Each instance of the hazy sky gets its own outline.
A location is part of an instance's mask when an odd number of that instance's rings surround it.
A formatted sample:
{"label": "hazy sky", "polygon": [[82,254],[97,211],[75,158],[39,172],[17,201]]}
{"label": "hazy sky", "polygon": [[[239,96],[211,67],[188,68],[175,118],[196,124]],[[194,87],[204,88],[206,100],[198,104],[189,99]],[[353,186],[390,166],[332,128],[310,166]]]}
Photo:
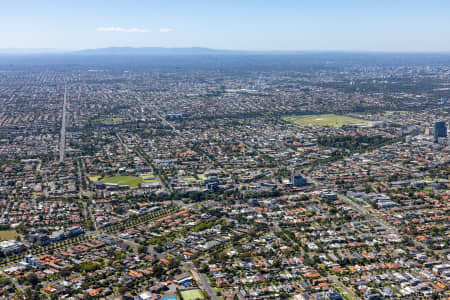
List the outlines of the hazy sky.
{"label": "hazy sky", "polygon": [[304,0],[178,0],[13,0],[2,0],[0,8],[0,48],[41,48],[80,49],[118,46],[207,47],[221,49],[266,50],[359,50],[382,51],[450,51],[450,0],[444,0]]}

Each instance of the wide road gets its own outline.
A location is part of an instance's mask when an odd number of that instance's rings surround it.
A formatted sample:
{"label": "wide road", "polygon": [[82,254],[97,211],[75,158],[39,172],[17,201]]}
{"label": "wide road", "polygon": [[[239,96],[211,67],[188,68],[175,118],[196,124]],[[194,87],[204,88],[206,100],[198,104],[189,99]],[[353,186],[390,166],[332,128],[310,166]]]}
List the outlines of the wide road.
{"label": "wide road", "polygon": [[[333,282],[333,283],[341,288],[349,295],[354,299],[360,300],[358,299],[361,299],[357,296],[339,281],[337,277],[332,275],[328,275],[327,277],[329,281]],[[277,222],[276,224],[275,222],[274,227],[275,231],[278,232],[282,233],[282,231]],[[292,240],[289,236],[285,235],[284,235],[286,239],[288,239],[291,244],[295,246],[296,242]],[[301,247],[300,249],[301,255],[305,257],[305,253],[303,249]]]}
{"label": "wide road", "polygon": [[[402,237],[406,235],[400,232],[399,232],[398,228],[396,228],[384,220],[380,215],[378,211],[370,207],[366,208],[356,203],[346,196],[338,193],[339,198],[346,203],[350,205],[356,210],[362,214],[370,217],[378,223],[382,227],[386,230],[396,234]],[[415,247],[421,247],[426,250],[433,252],[445,262],[449,261],[448,260],[445,254],[435,252],[431,249],[424,243],[414,238],[416,237],[411,237],[411,241]]]}
{"label": "wide road", "polygon": [[153,107],[154,111],[154,114],[161,120],[162,124],[163,124],[169,127],[175,132],[180,135],[180,131],[176,129],[174,125],[169,122],[159,114],[155,108],[156,107]]}
{"label": "wide road", "polygon": [[194,278],[198,283],[200,287],[201,288],[207,292],[212,300],[220,300],[220,299],[212,288],[210,284],[209,280],[207,276],[201,273],[193,266],[192,273]]}
{"label": "wide road", "polygon": [[[342,200],[362,215],[366,216],[370,219],[375,221],[382,227],[389,232],[396,234],[404,238],[405,234],[399,232],[398,228],[396,228],[387,222],[381,217],[379,212],[375,209],[369,206],[364,206],[357,203],[345,195],[336,192],[340,200]],[[411,241],[415,247],[421,247],[426,250],[433,252],[429,247],[424,243],[419,241],[413,237],[411,237]],[[438,256],[445,262],[449,261],[448,260],[445,254],[439,253],[434,252]],[[307,180],[315,184],[316,186],[320,186],[320,183],[313,179],[305,176]]]}
{"label": "wide road", "polygon": [[344,285],[339,281],[337,276],[333,275],[328,275],[327,278],[331,281],[337,286],[341,288],[349,295],[354,299],[358,300],[362,299],[356,295],[351,291]]}
{"label": "wide road", "polygon": [[67,96],[67,85],[65,84],[64,96],[63,107],[62,119],[60,137],[60,150],[59,161],[61,164],[64,160],[65,150],[65,141],[66,121],[66,116]]}

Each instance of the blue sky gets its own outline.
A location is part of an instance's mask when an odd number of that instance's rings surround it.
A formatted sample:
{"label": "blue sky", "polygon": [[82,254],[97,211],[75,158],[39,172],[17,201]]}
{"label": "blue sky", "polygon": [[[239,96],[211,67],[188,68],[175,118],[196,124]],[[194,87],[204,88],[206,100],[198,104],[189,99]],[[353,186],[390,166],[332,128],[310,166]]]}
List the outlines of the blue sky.
{"label": "blue sky", "polygon": [[20,0],[8,1],[4,0],[0,9],[0,48],[41,48],[80,49],[118,46],[207,47],[219,49],[264,50],[325,50],[390,51],[450,51],[450,1],[400,0],[295,0],[291,1],[257,0],[163,0],[72,0]]}

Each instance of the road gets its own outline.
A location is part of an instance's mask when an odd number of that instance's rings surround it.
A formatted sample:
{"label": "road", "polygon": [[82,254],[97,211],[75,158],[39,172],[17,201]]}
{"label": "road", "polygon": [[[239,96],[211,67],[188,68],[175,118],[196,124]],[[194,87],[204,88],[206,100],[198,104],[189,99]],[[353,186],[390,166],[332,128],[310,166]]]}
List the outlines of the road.
{"label": "road", "polygon": [[[366,208],[356,203],[346,196],[341,194],[337,195],[345,202],[353,207],[359,212],[364,215],[368,215],[373,219],[381,226],[385,229],[391,232],[400,236],[404,236],[404,234],[398,231],[398,229],[388,223],[384,220],[382,218],[379,214],[379,212],[372,208]],[[411,237],[411,241],[415,247],[421,247],[427,251],[431,251],[441,258],[445,262],[449,261],[445,255],[440,253],[436,253],[431,249],[424,243],[417,240],[413,237]]]}
{"label": "road", "polygon": [[[117,133],[116,135],[123,148],[128,152],[133,152],[151,167],[151,173],[154,173],[155,167],[151,160],[144,153],[140,146],[135,147],[134,150],[130,149],[124,142],[121,136]],[[159,182],[160,186],[166,188],[166,190],[170,192],[171,190],[170,186],[166,185],[161,179],[160,177],[155,175]]]}
{"label": "road", "polygon": [[65,84],[64,96],[63,107],[62,119],[60,137],[60,150],[59,161],[61,164],[64,160],[65,152],[65,141],[66,121],[66,116],[67,96],[67,85]]}
{"label": "road", "polygon": [[210,284],[209,280],[206,275],[202,274],[194,267],[192,270],[192,273],[194,278],[198,283],[200,287],[201,288],[205,290],[210,296],[212,300],[220,300],[220,299],[212,288]]}
{"label": "road", "polygon": [[[398,229],[388,223],[381,217],[379,212],[371,207],[365,207],[357,203],[345,195],[336,192],[339,198],[347,204],[351,206],[358,212],[362,215],[366,216],[371,219],[375,221],[386,230],[391,233],[396,234],[400,236],[404,236],[404,234],[398,231]],[[412,237],[411,240],[415,247],[421,247],[428,251],[433,251],[424,243],[419,241]],[[448,262],[447,258],[444,254],[438,253],[437,255],[445,262]],[[309,177],[306,177],[308,180],[316,185],[320,186],[320,183]]]}
{"label": "road", "polygon": [[176,132],[178,134],[180,134],[180,131],[175,128],[174,125],[169,122],[159,114],[155,108],[153,108],[154,110],[155,115],[162,121],[162,123],[172,128],[172,130]]}
{"label": "road", "polygon": [[84,189],[84,177],[85,169],[84,162],[81,158],[80,160],[79,158],[77,166],[77,170],[79,181],[79,195],[80,201],[83,207],[83,215],[85,219],[86,219],[90,218],[95,230],[97,230],[97,225],[95,217],[93,215],[89,206],[89,203],[83,200],[83,196],[86,195],[86,191]]}
{"label": "road", "polygon": [[[283,233],[284,237],[292,244],[290,245],[296,245],[297,243],[291,239],[288,235],[284,234],[281,228],[279,227],[278,222],[274,222],[273,226],[275,230],[275,232],[282,233]],[[299,247],[302,257],[303,256],[305,255],[303,248]]]}
{"label": "road", "polygon": [[331,281],[336,285],[341,288],[349,295],[354,299],[358,300],[361,298],[357,296],[345,286],[339,281],[337,276],[333,275],[329,275],[327,278]]}
{"label": "road", "polygon": [[[329,275],[328,277],[327,275],[328,280],[332,282],[336,285],[340,287],[349,295],[355,299],[360,299],[359,297],[355,295],[343,285],[341,284],[336,276]],[[282,231],[278,224],[276,223],[275,222],[274,227],[276,232],[281,232],[282,234]],[[288,239],[293,246],[294,244],[295,246],[296,242],[292,240],[289,236],[285,235],[284,235],[286,239]],[[300,249],[301,255],[305,257],[305,253],[303,249],[301,247]]]}
{"label": "road", "polygon": [[81,168],[81,159],[79,159],[78,162],[77,167],[77,171],[79,182],[79,198],[81,199],[84,194],[83,179]]}
{"label": "road", "polygon": [[172,190],[171,186],[165,181],[163,181],[160,177],[164,175],[156,175],[155,172],[157,169],[152,160],[152,159],[147,156],[144,152],[140,146],[136,146],[138,147],[135,147],[135,153],[145,162],[151,167],[152,171],[158,180],[159,183],[162,188],[165,188],[165,190],[171,192]]}
{"label": "road", "polygon": [[116,132],[116,136],[124,149],[125,149],[127,153],[132,152],[127,145],[128,144],[125,144],[121,136],[117,133]]}

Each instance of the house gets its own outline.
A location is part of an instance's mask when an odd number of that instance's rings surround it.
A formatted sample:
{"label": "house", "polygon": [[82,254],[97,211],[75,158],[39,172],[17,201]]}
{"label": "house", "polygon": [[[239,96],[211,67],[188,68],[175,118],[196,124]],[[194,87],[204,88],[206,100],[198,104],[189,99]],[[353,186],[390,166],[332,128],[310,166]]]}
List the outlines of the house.
{"label": "house", "polygon": [[188,281],[191,281],[193,278],[190,273],[183,273],[176,276],[173,281],[179,285],[181,285]]}
{"label": "house", "polygon": [[157,299],[156,296],[152,295],[151,293],[146,291],[147,292],[144,292],[140,294],[136,297],[136,300],[150,300]]}

